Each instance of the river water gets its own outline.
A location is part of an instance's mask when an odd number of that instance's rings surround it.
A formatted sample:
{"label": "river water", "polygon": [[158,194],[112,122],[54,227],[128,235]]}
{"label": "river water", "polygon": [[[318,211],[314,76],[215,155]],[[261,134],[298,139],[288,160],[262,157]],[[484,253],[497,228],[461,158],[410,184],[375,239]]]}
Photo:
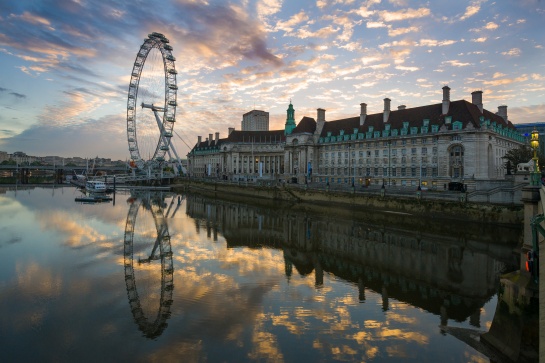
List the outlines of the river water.
{"label": "river water", "polygon": [[0,197],[0,345],[3,362],[344,362],[489,362],[487,357],[441,329],[440,325],[487,331],[491,324],[498,300],[499,274],[517,268],[514,252],[521,230],[439,219],[423,220],[406,214],[295,205],[280,205],[261,201],[259,206],[189,194],[116,193],[115,200],[92,204],[74,202],[82,194],[72,187],[17,190],[2,188]]}

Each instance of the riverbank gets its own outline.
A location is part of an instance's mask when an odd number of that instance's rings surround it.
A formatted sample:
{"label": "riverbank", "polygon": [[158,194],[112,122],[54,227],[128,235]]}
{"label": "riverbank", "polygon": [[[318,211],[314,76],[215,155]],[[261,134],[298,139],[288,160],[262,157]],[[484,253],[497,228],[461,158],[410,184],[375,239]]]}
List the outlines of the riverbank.
{"label": "riverbank", "polygon": [[379,211],[402,215],[409,215],[416,216],[426,219],[430,218],[435,219],[443,218],[448,219],[467,220],[482,223],[520,226],[523,220],[523,207],[518,205],[507,205],[467,202],[464,193],[441,193],[429,191],[423,191],[419,193],[385,189],[350,190],[332,190],[328,188],[315,188],[289,184],[269,185],[241,184],[211,181],[181,179],[172,184],[173,191],[190,191],[210,196],[234,199],[241,201],[256,201],[267,204],[282,202],[291,204],[300,208],[306,207],[326,211],[332,207],[371,211]]}

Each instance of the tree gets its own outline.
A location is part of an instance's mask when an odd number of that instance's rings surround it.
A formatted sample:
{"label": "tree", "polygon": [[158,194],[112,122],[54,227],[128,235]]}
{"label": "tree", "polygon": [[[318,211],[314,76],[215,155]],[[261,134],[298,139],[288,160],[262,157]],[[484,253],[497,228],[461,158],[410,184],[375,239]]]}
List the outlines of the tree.
{"label": "tree", "polygon": [[[508,174],[517,172],[517,165],[521,163],[526,163],[533,159],[533,150],[527,145],[522,145],[517,148],[511,149],[502,157],[505,161],[505,167]],[[538,153],[538,164],[541,171],[545,166],[545,158]]]}

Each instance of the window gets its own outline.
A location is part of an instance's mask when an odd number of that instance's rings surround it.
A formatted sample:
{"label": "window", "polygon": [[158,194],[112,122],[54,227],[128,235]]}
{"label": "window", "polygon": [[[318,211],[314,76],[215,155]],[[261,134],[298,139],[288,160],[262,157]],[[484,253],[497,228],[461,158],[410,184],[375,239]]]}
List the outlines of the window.
{"label": "window", "polygon": [[412,168],[411,169],[411,175],[412,177],[416,177],[416,168],[414,167]]}
{"label": "window", "polygon": [[406,176],[406,168],[402,167],[401,170],[401,176],[404,177]]}
{"label": "window", "polygon": [[395,150],[394,148],[392,151],[391,149],[391,154],[392,156],[396,156],[397,152],[396,148]]}
{"label": "window", "polygon": [[411,150],[411,154],[414,155],[416,155],[416,148],[412,148]]}
{"label": "window", "polygon": [[426,147],[422,147],[421,153],[423,154],[421,155],[427,155],[427,148]]}
{"label": "window", "polygon": [[406,155],[406,149],[401,149],[401,153],[402,155]]}
{"label": "window", "polygon": [[378,157],[379,155],[379,150],[375,150],[375,157]]}

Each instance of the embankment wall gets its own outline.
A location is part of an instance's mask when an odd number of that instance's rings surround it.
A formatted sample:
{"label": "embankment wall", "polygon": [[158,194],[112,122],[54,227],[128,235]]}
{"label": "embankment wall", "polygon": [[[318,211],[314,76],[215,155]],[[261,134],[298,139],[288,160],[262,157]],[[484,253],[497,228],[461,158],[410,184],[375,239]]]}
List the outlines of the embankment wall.
{"label": "embankment wall", "polygon": [[241,201],[259,201],[267,203],[278,202],[297,204],[309,204],[317,206],[336,208],[342,207],[369,210],[388,211],[398,213],[415,215],[427,218],[440,218],[464,220],[494,224],[520,225],[523,221],[524,212],[522,206],[514,205],[504,205],[435,199],[417,198],[413,196],[385,195],[366,193],[357,193],[298,188],[283,185],[277,186],[240,185],[228,183],[222,183],[185,180],[171,185],[174,191],[189,191],[215,197],[234,199]]}

